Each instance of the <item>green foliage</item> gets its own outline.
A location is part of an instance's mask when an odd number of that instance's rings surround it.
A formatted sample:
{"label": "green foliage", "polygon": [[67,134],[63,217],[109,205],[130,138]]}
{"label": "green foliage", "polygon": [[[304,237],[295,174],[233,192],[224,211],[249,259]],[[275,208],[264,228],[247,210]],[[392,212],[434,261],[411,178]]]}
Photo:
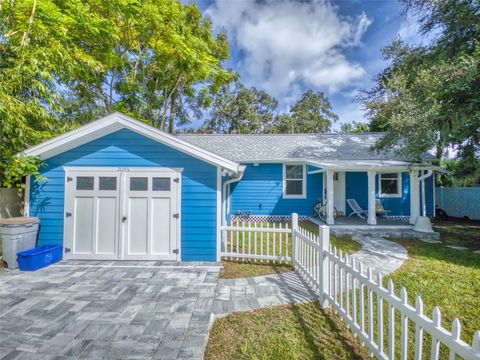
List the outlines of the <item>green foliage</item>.
{"label": "green foliage", "polygon": [[354,121],[351,123],[342,123],[340,127],[340,132],[343,133],[357,134],[362,133],[369,132],[370,130],[369,124]]}
{"label": "green foliage", "polygon": [[475,148],[472,146],[466,146],[461,149],[461,152],[457,159],[445,159],[441,161],[441,165],[449,172],[446,174],[439,174],[436,178],[436,186],[459,187],[471,187],[480,186],[480,160],[478,156],[475,152]]}
{"label": "green foliage", "polygon": [[480,42],[480,4],[476,1],[448,0],[435,1],[417,0],[405,0],[404,3],[409,11],[416,11],[421,17],[421,31],[425,34],[434,34],[434,40],[428,45],[411,47],[398,40],[384,49],[384,56],[391,61],[391,65],[377,76],[375,87],[362,99],[371,120],[371,130],[387,131],[387,135],[377,148],[385,148],[397,144],[402,146],[404,152],[418,158],[425,151],[435,147],[439,159],[449,146],[457,147],[472,146],[478,150],[480,141],[480,97],[480,50],[478,46]]}
{"label": "green foliage", "polygon": [[338,116],[333,113],[331,105],[328,99],[323,92],[315,92],[312,90],[307,90],[302,96],[290,109],[287,114],[283,114],[277,118],[271,132],[282,133],[324,133],[330,131],[332,123],[338,120]]}
{"label": "green foliage", "polygon": [[42,164],[40,159],[32,156],[27,157],[12,157],[4,161],[0,164],[0,171],[2,175],[0,183],[0,187],[5,187],[9,188],[16,187],[21,187],[22,185],[21,181],[22,177],[29,175],[33,176],[35,181],[41,180],[41,176],[39,170]]}
{"label": "green foliage", "polygon": [[[330,130],[331,124],[339,118],[332,111],[330,102],[322,92],[306,91],[298,101],[286,113],[274,114],[278,104],[277,100],[266,93],[255,88],[247,88],[237,81],[232,85],[224,86],[215,97],[212,106],[211,116],[197,132],[225,133],[229,134],[236,133],[242,134],[261,133],[303,133],[326,132]],[[194,132],[191,128],[186,132]]]}
{"label": "green foliage", "polygon": [[111,112],[119,110],[173,133],[176,123],[189,123],[191,114],[196,115],[212,101],[212,96],[219,88],[233,79],[233,74],[220,64],[228,58],[228,44],[224,32],[214,38],[210,20],[203,18],[196,5],[183,5],[179,0],[123,0],[119,1],[43,0],[8,0],[0,2],[0,157],[3,162],[15,163],[11,157],[26,148]]}
{"label": "green foliage", "polygon": [[265,91],[258,90],[254,87],[249,89],[244,86],[237,81],[232,85],[228,85],[223,87],[213,101],[210,118],[206,120],[204,124],[199,131],[210,133],[240,134],[261,133],[271,126],[274,118],[274,112],[278,104],[277,100],[268,95]]}

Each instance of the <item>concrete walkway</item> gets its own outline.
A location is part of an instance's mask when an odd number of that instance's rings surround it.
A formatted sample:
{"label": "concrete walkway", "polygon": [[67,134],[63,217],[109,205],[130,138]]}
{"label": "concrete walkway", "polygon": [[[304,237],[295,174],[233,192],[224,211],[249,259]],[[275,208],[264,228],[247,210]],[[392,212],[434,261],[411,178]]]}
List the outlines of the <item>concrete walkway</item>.
{"label": "concrete walkway", "polygon": [[[318,297],[297,274],[292,271],[273,275],[234,279],[219,279],[217,290],[213,306],[214,313],[218,315],[224,315],[234,312],[251,310],[278,305],[304,302],[312,300]],[[353,231],[349,234],[356,241],[362,244],[362,249],[353,254],[356,261],[364,264],[366,270],[370,266],[375,274],[380,271],[385,275],[399,268],[407,258],[407,251],[403,246],[385,239],[385,235],[377,232],[373,233],[361,231]]]}

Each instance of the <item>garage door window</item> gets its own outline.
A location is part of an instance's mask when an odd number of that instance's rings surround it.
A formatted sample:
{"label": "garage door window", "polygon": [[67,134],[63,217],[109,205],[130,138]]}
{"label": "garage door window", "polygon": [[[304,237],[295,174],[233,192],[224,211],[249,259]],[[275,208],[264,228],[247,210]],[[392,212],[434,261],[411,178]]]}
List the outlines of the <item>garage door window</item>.
{"label": "garage door window", "polygon": [[147,191],[148,189],[148,178],[146,177],[131,177],[130,180],[130,191]]}
{"label": "garage door window", "polygon": [[80,176],[76,177],[76,189],[79,190],[93,190],[94,188],[94,177],[91,177]]}
{"label": "garage door window", "polygon": [[116,190],[117,184],[117,178],[115,177],[100,177],[99,180],[99,190]]}
{"label": "garage door window", "polygon": [[153,177],[152,182],[152,190],[155,191],[170,191],[170,178],[168,177],[164,178],[160,177]]}

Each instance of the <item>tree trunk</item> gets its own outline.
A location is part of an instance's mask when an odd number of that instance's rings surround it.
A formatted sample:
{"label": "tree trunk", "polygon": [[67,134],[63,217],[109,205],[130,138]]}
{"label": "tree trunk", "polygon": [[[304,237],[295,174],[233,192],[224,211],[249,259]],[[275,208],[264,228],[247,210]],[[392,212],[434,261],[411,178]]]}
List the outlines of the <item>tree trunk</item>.
{"label": "tree trunk", "polygon": [[174,130],[175,112],[175,95],[172,95],[171,98],[169,120],[168,133],[173,134]]}

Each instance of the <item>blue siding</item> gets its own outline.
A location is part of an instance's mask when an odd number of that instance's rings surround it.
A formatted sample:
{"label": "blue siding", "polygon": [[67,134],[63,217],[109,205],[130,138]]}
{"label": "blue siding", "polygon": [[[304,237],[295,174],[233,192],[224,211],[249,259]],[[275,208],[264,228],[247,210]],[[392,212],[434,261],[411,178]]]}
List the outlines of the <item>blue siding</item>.
{"label": "blue siding", "polygon": [[305,215],[311,215],[316,199],[322,196],[322,174],[307,175],[307,197],[304,199],[284,199],[282,181],[283,171],[282,164],[260,164],[257,166],[248,163],[243,177],[240,182],[232,184],[231,195],[231,213],[234,214],[237,210],[250,211],[256,215],[289,215],[294,212]]}
{"label": "blue siding", "polygon": [[40,217],[41,225],[39,236],[39,244],[61,244],[63,240],[64,191],[64,173],[63,166],[166,167],[184,168],[182,175],[182,242],[182,261],[216,261],[216,167],[150,139],[129,130],[123,129],[91,142],[46,160],[46,165],[41,171],[46,180],[32,186],[30,210],[31,215]]}
{"label": "blue siding", "polygon": [[[346,199],[352,198],[356,199],[360,206],[364,209],[368,209],[368,196],[367,192],[368,184],[368,177],[366,172],[346,172]],[[410,216],[410,180],[409,173],[403,171],[402,176],[402,192],[401,197],[395,198],[380,198],[385,209],[391,211],[389,215]],[[425,185],[426,193],[427,216],[433,216],[433,176],[426,179]],[[375,183],[376,187],[376,197],[379,198],[378,180],[378,176],[377,174]],[[351,213],[351,208],[347,205],[347,215]]]}
{"label": "blue siding", "polygon": [[[307,199],[282,199],[282,164],[260,164],[256,166],[248,163],[244,176],[240,182],[232,184],[231,197],[231,213],[234,214],[237,210],[250,211],[256,215],[288,215],[294,212],[304,215],[311,215],[313,207],[317,198],[322,197],[323,179],[323,174],[307,175]],[[368,185],[367,172],[346,172],[346,199],[354,197],[362,208],[367,209],[368,205],[367,191]],[[402,175],[402,196],[397,198],[381,198],[384,208],[391,211],[389,215],[399,215],[408,216],[410,212],[409,174],[405,171]],[[431,216],[433,212],[433,178],[429,177],[426,182],[427,215]],[[376,195],[378,199],[378,175],[376,181]],[[347,215],[351,213],[350,207],[346,204]]]}

